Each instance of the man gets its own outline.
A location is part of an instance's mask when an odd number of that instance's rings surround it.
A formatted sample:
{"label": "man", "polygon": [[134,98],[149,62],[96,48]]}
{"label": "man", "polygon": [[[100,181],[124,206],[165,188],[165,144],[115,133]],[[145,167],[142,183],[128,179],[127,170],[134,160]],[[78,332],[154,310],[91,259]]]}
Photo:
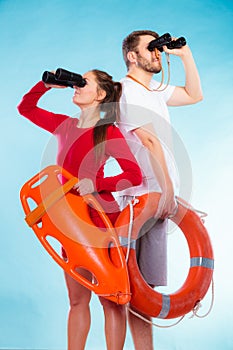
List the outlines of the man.
{"label": "man", "polygon": [[[147,30],[143,31],[136,31],[127,36],[123,42],[123,55],[128,71],[126,77],[122,80],[123,90],[121,101],[121,121],[119,125],[127,140],[144,174],[143,184],[120,194],[119,201],[123,208],[129,199],[135,196],[154,191],[162,193],[157,214],[158,219],[148,231],[144,232],[137,247],[138,265],[145,280],[152,286],[166,285],[166,242],[167,218],[175,213],[176,208],[175,193],[176,176],[172,162],[170,139],[171,128],[167,106],[179,106],[197,103],[203,99],[199,75],[191,51],[187,45],[181,48],[170,50],[164,45],[163,50],[166,54],[178,55],[183,63],[185,74],[185,86],[166,86],[152,79],[154,74],[158,73],[162,70],[161,53],[158,49],[149,52],[148,46],[151,41],[159,37],[157,33]],[[136,350],[153,350],[152,326],[129,312],[129,322],[134,343]]]}

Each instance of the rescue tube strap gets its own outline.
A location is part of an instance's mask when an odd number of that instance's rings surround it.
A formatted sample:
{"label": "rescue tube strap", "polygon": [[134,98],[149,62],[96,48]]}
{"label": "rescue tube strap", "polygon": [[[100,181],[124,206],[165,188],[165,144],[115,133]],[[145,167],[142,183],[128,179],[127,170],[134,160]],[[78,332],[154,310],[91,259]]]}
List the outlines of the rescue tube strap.
{"label": "rescue tube strap", "polygon": [[40,218],[44,215],[48,208],[49,208],[65,195],[66,193],[70,191],[77,182],[79,180],[75,177],[74,177],[69,180],[63,185],[59,187],[55,190],[42,201],[36,208],[26,215],[25,220],[30,227],[31,227],[36,223],[37,223]]}
{"label": "rescue tube strap", "polygon": [[190,267],[194,267],[201,266],[207,268],[214,269],[214,260],[209,258],[199,257],[194,257],[190,259]]}
{"label": "rescue tube strap", "polygon": [[111,297],[115,297],[117,301],[116,300],[117,305],[121,304],[119,302],[120,297],[123,296],[130,296],[133,294],[131,293],[127,293],[117,292],[119,293],[103,294],[99,294],[99,293],[97,294],[99,298],[100,297],[104,297],[102,298]]}

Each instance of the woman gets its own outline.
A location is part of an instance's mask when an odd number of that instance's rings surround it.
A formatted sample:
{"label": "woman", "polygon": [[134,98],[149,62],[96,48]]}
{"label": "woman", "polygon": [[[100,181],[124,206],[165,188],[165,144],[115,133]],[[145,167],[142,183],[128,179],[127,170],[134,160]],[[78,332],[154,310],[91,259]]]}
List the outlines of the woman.
{"label": "woman", "polygon": [[[41,81],[34,86],[23,98],[18,107],[18,112],[40,127],[52,133],[57,137],[58,145],[57,163],[79,179],[78,184],[74,187],[80,196],[91,193],[96,196],[112,223],[114,224],[119,213],[119,208],[111,192],[121,190],[131,186],[139,185],[142,180],[141,173],[134,157],[130,151],[127,144],[118,128],[114,124],[119,114],[118,105],[121,93],[121,84],[113,81],[111,76],[104,72],[97,70],[92,70],[83,75],[87,85],[81,88],[74,86],[73,102],[81,109],[80,118],[72,118],[68,116],[47,111],[38,107],[37,103],[41,96],[50,89],[59,86],[45,84]],[[91,296],[91,292],[65,273],[66,281],[70,303],[70,309],[68,321],[68,350],[78,350],[84,349],[90,326],[90,313],[89,304]],[[107,349],[116,350],[123,350],[126,330],[125,308],[103,298],[99,298],[104,308],[105,322],[105,332]],[[104,177],[104,165],[110,156],[117,160],[122,170],[121,174],[111,177]],[[89,211],[93,221],[99,227],[103,226],[102,222],[96,211],[90,207]],[[86,271],[85,278],[91,278],[90,273]]]}

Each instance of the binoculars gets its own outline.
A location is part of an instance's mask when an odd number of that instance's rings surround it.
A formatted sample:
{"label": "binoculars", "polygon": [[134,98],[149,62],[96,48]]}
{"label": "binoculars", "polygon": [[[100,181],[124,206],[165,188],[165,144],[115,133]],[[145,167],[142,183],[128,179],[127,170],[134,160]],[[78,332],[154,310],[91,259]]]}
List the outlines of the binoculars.
{"label": "binoculars", "polygon": [[74,86],[83,87],[86,85],[86,80],[79,74],[71,72],[61,68],[58,68],[55,73],[55,74],[48,71],[45,71],[42,76],[42,80],[44,83],[57,85],[70,87],[73,88]]}
{"label": "binoculars", "polygon": [[148,50],[151,51],[153,51],[156,47],[161,53],[163,50],[163,46],[167,46],[168,49],[172,49],[181,48],[181,47],[186,45],[186,39],[183,37],[181,37],[175,40],[172,40],[171,35],[168,33],[166,33],[156,39],[151,41],[148,46]]}

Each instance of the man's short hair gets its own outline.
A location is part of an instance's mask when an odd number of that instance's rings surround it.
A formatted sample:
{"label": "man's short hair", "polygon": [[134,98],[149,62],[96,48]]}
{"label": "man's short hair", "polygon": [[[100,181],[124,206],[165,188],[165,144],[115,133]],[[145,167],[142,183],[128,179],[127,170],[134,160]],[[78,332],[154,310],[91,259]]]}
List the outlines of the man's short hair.
{"label": "man's short hair", "polygon": [[150,35],[154,37],[156,40],[159,36],[158,33],[155,32],[150,30],[137,30],[139,31],[134,31],[127,36],[123,41],[122,48],[123,53],[123,57],[127,67],[128,69],[130,63],[127,57],[128,52],[132,51],[137,52],[137,47],[139,43],[140,37],[141,36],[146,35]]}

